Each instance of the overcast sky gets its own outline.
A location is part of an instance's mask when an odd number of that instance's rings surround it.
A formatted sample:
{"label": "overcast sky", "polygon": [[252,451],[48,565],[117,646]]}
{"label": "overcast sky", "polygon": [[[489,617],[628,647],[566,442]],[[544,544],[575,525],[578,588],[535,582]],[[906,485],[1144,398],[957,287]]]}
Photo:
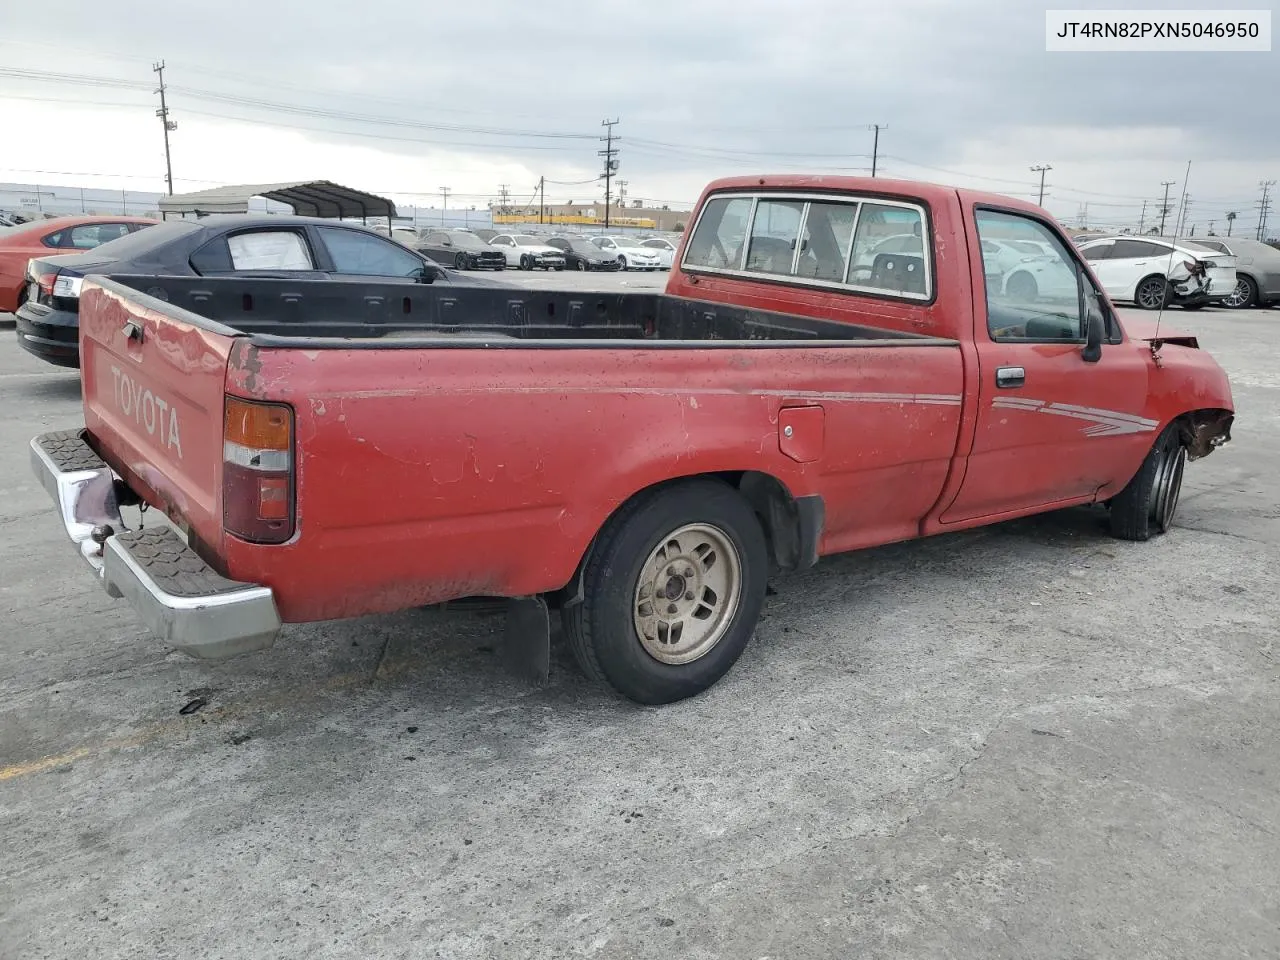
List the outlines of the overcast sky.
{"label": "overcast sky", "polygon": [[[1261,179],[1280,179],[1280,54],[1046,54],[1043,4],[1018,0],[808,0],[786,3],[751,0],[610,0],[489,0],[475,4],[400,0],[180,3],[169,0],[59,0],[56,10],[11,0],[0,7],[0,180],[162,190],[164,161],[151,61],[165,59],[177,191],[228,183],[325,178],[411,201],[451,187],[450,206],[484,206],[504,182],[518,199],[529,199],[540,175],[548,177],[547,199],[591,200],[604,192],[590,181],[599,170],[601,120],[618,118],[621,174],[630,197],[674,205],[692,203],[707,180],[726,174],[765,172],[857,172],[869,170],[873,123],[888,124],[880,135],[879,174],[974,186],[1035,199],[1034,163],[1051,163],[1045,204],[1058,216],[1103,225],[1126,224],[1173,179],[1175,201],[1191,160],[1189,219],[1203,230],[1234,208],[1243,226],[1255,223]],[[1049,5],[1113,9],[1121,4],[1077,2]],[[1158,7],[1196,7],[1168,0]]]}

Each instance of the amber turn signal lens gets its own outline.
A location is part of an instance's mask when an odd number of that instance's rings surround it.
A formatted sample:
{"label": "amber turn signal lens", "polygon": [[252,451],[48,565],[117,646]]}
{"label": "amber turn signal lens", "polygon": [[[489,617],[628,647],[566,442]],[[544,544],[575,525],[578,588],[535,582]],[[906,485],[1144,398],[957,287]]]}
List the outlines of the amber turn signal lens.
{"label": "amber turn signal lens", "polygon": [[226,400],[224,439],[253,450],[291,451],[291,410],[283,405],[251,402],[228,396]]}

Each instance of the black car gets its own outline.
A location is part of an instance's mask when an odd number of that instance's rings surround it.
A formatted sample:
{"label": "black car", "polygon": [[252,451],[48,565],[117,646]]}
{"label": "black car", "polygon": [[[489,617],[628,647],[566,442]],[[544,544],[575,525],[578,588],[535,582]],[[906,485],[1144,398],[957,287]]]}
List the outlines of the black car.
{"label": "black car", "polygon": [[620,269],[621,264],[615,256],[603,250],[586,238],[574,237],[553,237],[546,241],[547,245],[563,250],[568,269],[616,271]]}
{"label": "black car", "polygon": [[[19,346],[55,366],[79,367],[78,310],[80,289],[84,277],[93,274],[129,274],[179,276],[233,276],[301,280],[374,280],[413,283],[454,282],[455,275],[432,260],[362,226],[338,221],[294,216],[244,214],[169,221],[106,243],[84,254],[41,256],[28,264],[29,294],[15,317]],[[495,283],[477,279],[467,281],[468,285]]]}
{"label": "black car", "polygon": [[415,249],[439,263],[459,270],[472,269],[506,269],[506,258],[503,252],[491,246],[472,232],[463,230],[433,231],[422,241],[415,245]]}

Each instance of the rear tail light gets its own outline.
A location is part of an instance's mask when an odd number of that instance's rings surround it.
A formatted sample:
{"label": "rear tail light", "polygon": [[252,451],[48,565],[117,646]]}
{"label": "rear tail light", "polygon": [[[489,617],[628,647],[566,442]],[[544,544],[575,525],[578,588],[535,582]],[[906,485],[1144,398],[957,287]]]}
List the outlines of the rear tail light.
{"label": "rear tail light", "polygon": [[283,543],[293,535],[296,523],[296,506],[294,481],[293,412],[287,405],[254,402],[227,395],[225,403],[223,474],[223,518],[226,531],[244,540],[259,543]]}
{"label": "rear tail light", "polygon": [[54,273],[36,273],[33,278],[39,288],[42,297],[53,297],[57,279],[57,272]]}

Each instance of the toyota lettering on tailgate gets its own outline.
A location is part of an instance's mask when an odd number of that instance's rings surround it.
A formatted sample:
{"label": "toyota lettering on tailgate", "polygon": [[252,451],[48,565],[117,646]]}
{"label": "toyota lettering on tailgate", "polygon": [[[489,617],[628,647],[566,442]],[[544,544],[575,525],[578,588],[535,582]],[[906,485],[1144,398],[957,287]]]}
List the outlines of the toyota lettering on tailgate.
{"label": "toyota lettering on tailgate", "polygon": [[151,436],[157,438],[161,447],[176,452],[178,458],[182,459],[178,413],[171,404],[154,394],[151,389],[140,385],[126,373],[112,364],[111,371],[113,379],[115,403],[125,416],[131,418]]}

